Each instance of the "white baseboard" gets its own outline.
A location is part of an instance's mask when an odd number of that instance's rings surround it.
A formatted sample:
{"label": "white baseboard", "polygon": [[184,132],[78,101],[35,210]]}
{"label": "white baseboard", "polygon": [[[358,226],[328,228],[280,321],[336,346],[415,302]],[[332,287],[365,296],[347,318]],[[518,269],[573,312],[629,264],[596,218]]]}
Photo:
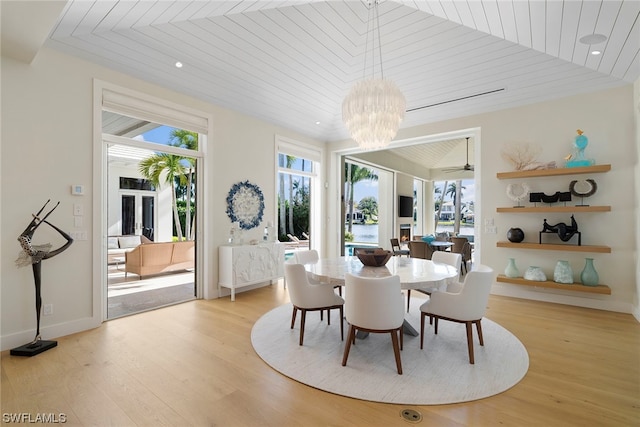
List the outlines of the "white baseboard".
{"label": "white baseboard", "polygon": [[[41,328],[41,335],[43,340],[54,340],[60,337],[95,328],[101,325],[102,322],[93,318],[83,318],[68,322],[42,327]],[[5,335],[0,338],[0,351],[8,350],[31,342],[35,336],[35,328],[32,330],[23,331]]]}
{"label": "white baseboard", "polygon": [[632,314],[635,318],[640,320],[640,314],[637,309],[631,303],[607,300],[607,295],[586,294],[582,296],[567,295],[562,293],[562,291],[556,291],[545,288],[538,291],[534,286],[529,288],[519,287],[515,289],[511,286],[500,283],[494,283],[491,292],[492,294],[547,302],[608,311]]}

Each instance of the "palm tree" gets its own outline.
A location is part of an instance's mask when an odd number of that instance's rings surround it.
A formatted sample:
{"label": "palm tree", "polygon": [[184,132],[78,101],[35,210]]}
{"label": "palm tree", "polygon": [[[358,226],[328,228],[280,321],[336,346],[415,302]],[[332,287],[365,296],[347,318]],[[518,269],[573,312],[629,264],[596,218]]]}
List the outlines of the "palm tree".
{"label": "palm tree", "polygon": [[[193,239],[193,228],[192,226],[195,222],[195,217],[191,220],[191,204],[192,198],[193,172],[195,169],[195,158],[185,157],[183,159],[190,165],[187,172],[188,180],[187,189],[185,195],[186,208],[185,227],[185,236],[189,239]],[[198,146],[198,133],[181,129],[173,129],[170,134],[169,145],[193,150],[197,150]]]}
{"label": "palm tree", "polygon": [[361,181],[367,180],[376,181],[379,177],[370,169],[350,163],[345,163],[345,173],[347,184],[347,191],[349,207],[348,212],[348,232],[352,233],[352,217],[354,204],[353,195],[354,184]]}
{"label": "palm tree", "polygon": [[461,204],[462,192],[461,190],[465,188],[462,184],[462,180],[456,180],[456,182],[451,184],[447,190],[446,194],[451,196],[454,206],[455,210],[454,217],[454,232],[458,233],[460,228]]}
{"label": "palm tree", "polygon": [[160,186],[162,177],[164,174],[164,182],[171,186],[173,214],[179,242],[183,240],[182,228],[180,222],[178,214],[176,198],[176,188],[174,184],[176,177],[182,186],[187,183],[186,173],[187,169],[184,163],[184,157],[166,153],[157,153],[139,162],[139,172],[155,186]]}
{"label": "palm tree", "polygon": [[[456,182],[455,183],[451,183],[447,189],[445,195],[449,195],[451,198],[454,206],[457,206],[457,202],[462,196],[461,190],[467,188],[461,185],[462,180],[456,180]],[[445,189],[446,187],[446,181],[445,183]],[[458,192],[458,189],[460,189],[460,192]]]}
{"label": "palm tree", "polygon": [[445,181],[441,191],[439,187],[436,188],[435,193],[440,193],[440,202],[438,207],[438,211],[435,220],[435,225],[434,230],[438,231],[437,230],[437,228],[442,209],[443,204],[444,202],[444,198],[445,194],[444,189],[447,188],[448,181]]}

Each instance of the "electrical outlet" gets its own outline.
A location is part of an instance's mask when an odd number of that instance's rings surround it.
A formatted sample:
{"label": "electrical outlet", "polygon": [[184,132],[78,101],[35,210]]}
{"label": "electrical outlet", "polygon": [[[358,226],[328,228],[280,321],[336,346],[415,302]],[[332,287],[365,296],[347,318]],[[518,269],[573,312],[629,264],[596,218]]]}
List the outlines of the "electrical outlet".
{"label": "electrical outlet", "polygon": [[495,226],[485,226],[485,233],[490,234],[497,234],[497,227]]}
{"label": "electrical outlet", "polygon": [[53,314],[53,304],[45,304],[43,308],[43,315],[48,316]]}

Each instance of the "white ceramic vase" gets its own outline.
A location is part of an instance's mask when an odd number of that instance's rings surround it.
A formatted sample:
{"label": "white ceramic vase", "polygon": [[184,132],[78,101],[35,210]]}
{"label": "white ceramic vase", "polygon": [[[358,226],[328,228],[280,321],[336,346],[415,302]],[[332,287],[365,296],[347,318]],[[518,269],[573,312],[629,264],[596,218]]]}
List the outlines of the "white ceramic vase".
{"label": "white ceramic vase", "polygon": [[532,266],[528,267],[524,274],[523,278],[526,280],[537,281],[546,281],[547,279],[546,275],[543,270],[539,267],[535,266]]}
{"label": "white ceramic vase", "polygon": [[554,282],[565,284],[573,284],[573,272],[572,268],[568,262],[564,260],[559,260],[556,265],[554,272]]}

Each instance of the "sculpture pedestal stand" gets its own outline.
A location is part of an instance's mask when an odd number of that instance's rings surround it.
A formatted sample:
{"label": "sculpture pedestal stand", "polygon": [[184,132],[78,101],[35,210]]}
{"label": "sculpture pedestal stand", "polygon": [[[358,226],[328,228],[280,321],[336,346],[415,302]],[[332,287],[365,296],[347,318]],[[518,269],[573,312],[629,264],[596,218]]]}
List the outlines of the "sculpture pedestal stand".
{"label": "sculpture pedestal stand", "polygon": [[15,348],[10,350],[10,355],[21,356],[27,356],[29,357],[34,356],[57,346],[57,341],[44,340],[40,340],[34,343],[29,343]]}

